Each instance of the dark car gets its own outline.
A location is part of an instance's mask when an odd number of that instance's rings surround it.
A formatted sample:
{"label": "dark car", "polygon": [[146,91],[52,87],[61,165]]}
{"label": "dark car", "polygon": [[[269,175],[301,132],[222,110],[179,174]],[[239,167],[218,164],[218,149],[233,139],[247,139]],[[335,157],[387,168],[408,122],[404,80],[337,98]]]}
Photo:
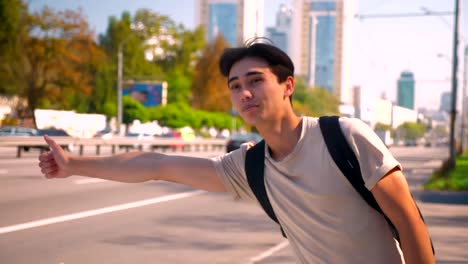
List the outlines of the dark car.
{"label": "dark car", "polygon": [[[44,129],[38,129],[37,132],[37,136],[42,136],[46,135],[54,137],[70,137],[70,135],[65,131],[61,129],[51,128],[48,128]],[[73,149],[73,145],[69,144],[65,145],[61,145],[62,148],[67,151],[71,151]],[[45,146],[41,146],[39,147],[35,147],[37,148],[42,152],[47,151],[49,148]]]}
{"label": "dark car", "polygon": [[32,128],[23,127],[17,126],[6,126],[1,128],[0,129],[0,136],[33,136],[37,134],[37,130]]}
{"label": "dark car", "polygon": [[226,146],[226,152],[230,152],[236,149],[240,148],[241,144],[249,142],[255,144],[261,141],[262,137],[257,133],[253,132],[249,133],[243,133],[235,134],[229,138],[229,139]]}
{"label": "dark car", "polygon": [[417,146],[417,144],[416,140],[411,140],[409,139],[405,141],[404,144],[405,146],[409,146],[414,147],[412,146]]}
{"label": "dark car", "polygon": [[70,136],[67,132],[61,129],[40,129],[37,131],[37,135],[41,136],[45,135],[52,136]]}

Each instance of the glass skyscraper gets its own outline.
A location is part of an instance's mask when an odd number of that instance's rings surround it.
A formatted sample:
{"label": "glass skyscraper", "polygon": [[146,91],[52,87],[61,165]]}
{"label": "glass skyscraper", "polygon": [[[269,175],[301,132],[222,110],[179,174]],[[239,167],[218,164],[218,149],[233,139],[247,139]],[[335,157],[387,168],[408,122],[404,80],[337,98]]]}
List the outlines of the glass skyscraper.
{"label": "glass skyscraper", "polygon": [[450,113],[451,109],[451,92],[444,92],[441,94],[440,103],[440,111]]}
{"label": "glass skyscraper", "polygon": [[205,27],[206,38],[208,42],[212,42],[218,35],[222,35],[230,46],[238,46],[250,38],[263,36],[263,0],[196,0],[196,13],[195,18],[196,25],[201,25]]}
{"label": "glass skyscraper", "polygon": [[296,66],[296,73],[305,77],[311,87],[321,87],[331,92],[337,96],[341,103],[351,105],[352,99],[351,91],[352,89],[350,69],[352,48],[352,24],[354,17],[354,0],[293,0],[293,6],[294,14],[292,18],[292,28],[289,41],[290,45],[291,56]]}
{"label": "glass skyscraper", "polygon": [[336,11],[336,2],[311,2],[310,5],[311,16],[309,18],[310,25],[309,29],[310,38],[312,43],[315,47],[314,52],[310,58],[311,71],[308,77],[313,85],[319,87],[324,88],[333,93],[334,70],[335,52]]}
{"label": "glass skyscraper", "polygon": [[227,42],[232,46],[237,45],[237,35],[238,21],[237,4],[233,3],[210,3],[209,6],[209,11],[208,36],[208,41],[211,42],[215,39],[217,35],[221,33]]}
{"label": "glass skyscraper", "polygon": [[281,4],[276,15],[276,24],[272,27],[268,27],[266,31],[267,31],[267,36],[273,43],[277,47],[289,54],[290,53],[289,46],[289,36],[291,29],[291,22],[292,10],[284,4]]}
{"label": "glass skyscraper", "polygon": [[403,107],[410,109],[414,109],[414,104],[415,84],[414,75],[412,72],[408,71],[403,71],[400,76],[397,83],[398,88],[397,93],[397,105]]}

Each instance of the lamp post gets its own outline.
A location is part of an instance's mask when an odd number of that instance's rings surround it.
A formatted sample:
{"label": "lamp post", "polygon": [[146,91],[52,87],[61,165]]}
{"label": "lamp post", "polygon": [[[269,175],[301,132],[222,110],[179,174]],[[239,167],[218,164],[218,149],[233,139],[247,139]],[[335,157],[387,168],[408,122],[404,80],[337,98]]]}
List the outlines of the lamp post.
{"label": "lamp post", "polygon": [[[117,121],[116,128],[119,136],[121,132],[121,126],[123,119],[122,91],[123,75],[123,47],[130,38],[131,34],[128,34],[123,40],[119,42],[118,47],[118,52],[117,56],[118,60],[117,71]],[[141,31],[145,29],[144,23],[140,22],[135,23],[137,24],[131,23],[130,28],[132,30]]]}
{"label": "lamp post", "polygon": [[462,103],[462,107],[461,128],[461,139],[460,143],[462,151],[464,151],[465,147],[465,129],[466,123],[465,125],[466,119],[466,110],[467,112],[466,105],[466,99],[467,101],[466,95],[466,91],[468,83],[467,84],[468,66],[468,45],[465,45],[464,54],[464,65],[463,82]]}
{"label": "lamp post", "polygon": [[449,169],[453,169],[456,164],[455,156],[456,158],[455,139],[455,127],[456,111],[457,113],[456,106],[457,84],[458,57],[457,54],[458,53],[459,31],[459,14],[460,0],[455,0],[454,26],[453,37],[453,46],[452,53],[453,51],[452,60],[452,88],[451,101],[450,124],[450,139],[449,156],[448,165]]}
{"label": "lamp post", "polygon": [[121,131],[122,117],[123,116],[122,112],[122,80],[123,56],[122,52],[123,46],[123,42],[118,43],[118,51],[117,58],[118,56],[117,79],[117,124],[116,126],[117,132],[120,136]]}

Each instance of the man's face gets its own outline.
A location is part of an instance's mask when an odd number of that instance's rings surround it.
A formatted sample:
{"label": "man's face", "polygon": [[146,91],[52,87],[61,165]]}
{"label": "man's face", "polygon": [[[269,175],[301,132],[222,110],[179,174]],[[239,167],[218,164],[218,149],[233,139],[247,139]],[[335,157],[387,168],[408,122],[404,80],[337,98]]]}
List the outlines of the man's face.
{"label": "man's face", "polygon": [[250,125],[256,126],[265,121],[272,120],[279,120],[284,112],[285,107],[290,107],[289,98],[292,92],[291,87],[291,78],[283,83],[278,83],[277,77],[273,74],[268,66],[267,62],[260,58],[248,57],[235,63],[231,68],[228,79],[228,86],[230,90],[232,103],[235,108],[243,119]]}

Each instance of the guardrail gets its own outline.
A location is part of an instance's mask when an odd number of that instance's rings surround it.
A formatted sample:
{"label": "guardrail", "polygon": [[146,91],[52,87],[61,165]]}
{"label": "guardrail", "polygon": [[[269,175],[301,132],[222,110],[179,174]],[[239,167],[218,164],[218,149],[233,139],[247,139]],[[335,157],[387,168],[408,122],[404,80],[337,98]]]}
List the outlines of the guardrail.
{"label": "guardrail", "polygon": [[[177,138],[165,138],[143,139],[123,137],[119,137],[107,139],[97,138],[91,138],[55,137],[51,136],[58,144],[67,149],[71,146],[79,146],[79,155],[83,155],[85,146],[94,146],[96,149],[96,155],[100,155],[100,149],[104,146],[112,147],[112,154],[116,154],[116,148],[124,148],[127,153],[130,149],[147,150],[154,151],[158,150],[163,152],[167,150],[200,151],[198,150],[224,150],[226,145],[227,139],[197,139],[189,141]],[[0,136],[0,147],[17,147],[17,157],[20,158],[22,151],[27,151],[31,148],[38,148],[41,152],[46,151],[49,149],[47,144],[41,136],[28,136],[24,137],[20,136]]]}

